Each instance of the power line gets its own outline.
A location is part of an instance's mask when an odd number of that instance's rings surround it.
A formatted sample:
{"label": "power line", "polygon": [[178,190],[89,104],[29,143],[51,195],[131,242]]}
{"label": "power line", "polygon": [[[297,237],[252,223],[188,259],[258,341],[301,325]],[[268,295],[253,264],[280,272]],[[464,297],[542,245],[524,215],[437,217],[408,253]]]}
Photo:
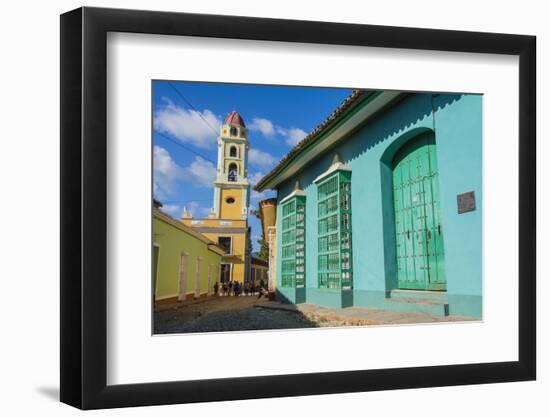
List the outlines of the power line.
{"label": "power line", "polygon": [[183,101],[197,113],[206,124],[214,133],[217,137],[218,131],[211,126],[209,122],[205,119],[200,111],[196,109],[186,97],[170,82],[168,82],[168,83],[172,89],[176,92]]}
{"label": "power line", "polygon": [[207,161],[211,162],[212,164],[217,165],[217,162],[213,161],[212,159],[208,158],[201,154],[186,146],[180,142],[171,138],[171,137],[159,132],[158,130],[154,130],[154,133],[165,139],[170,141],[175,144],[192,153],[202,158]]}

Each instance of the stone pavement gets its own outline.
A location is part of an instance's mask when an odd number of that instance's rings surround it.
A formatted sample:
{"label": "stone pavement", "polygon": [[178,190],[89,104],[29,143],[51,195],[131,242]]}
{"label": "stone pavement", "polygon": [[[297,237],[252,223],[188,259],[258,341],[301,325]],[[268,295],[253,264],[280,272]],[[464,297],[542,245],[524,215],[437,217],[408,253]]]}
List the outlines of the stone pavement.
{"label": "stone pavement", "polygon": [[242,296],[238,297],[212,297],[189,302],[160,306],[154,314],[154,334],[180,333],[215,332],[254,330],[287,329],[326,327],[406,324],[444,322],[472,321],[472,318],[453,316],[443,317],[420,313],[405,313],[376,309],[356,307],[350,307],[343,309],[323,307],[312,304],[284,304],[274,301],[269,301],[264,297],[258,299],[257,296]]}
{"label": "stone pavement", "polygon": [[370,308],[358,307],[336,308],[324,307],[314,304],[284,304],[274,301],[268,301],[256,306],[266,309],[293,311],[302,314],[309,319],[319,323],[322,327],[343,326],[381,325],[396,324],[403,324],[468,321],[473,321],[477,319],[469,317],[455,316],[435,316],[423,313],[409,313]]}
{"label": "stone pavement", "polygon": [[288,329],[319,327],[316,323],[311,321],[301,314],[291,311],[259,309],[255,307],[268,302],[266,298],[254,296],[243,296],[231,297],[212,297],[207,299],[162,306],[154,314],[154,334],[181,333],[214,332],[253,330]]}

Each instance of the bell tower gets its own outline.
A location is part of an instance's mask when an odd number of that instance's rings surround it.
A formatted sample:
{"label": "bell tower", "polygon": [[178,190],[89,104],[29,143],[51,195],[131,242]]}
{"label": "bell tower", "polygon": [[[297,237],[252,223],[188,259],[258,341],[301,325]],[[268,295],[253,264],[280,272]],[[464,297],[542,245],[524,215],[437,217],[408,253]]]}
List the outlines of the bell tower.
{"label": "bell tower", "polygon": [[247,180],[248,170],[248,131],[242,117],[234,110],[225,120],[220,130],[218,141],[217,178],[214,182],[213,218],[232,220],[247,220],[249,201],[249,191],[250,185]]}
{"label": "bell tower", "polygon": [[221,128],[217,143],[218,147],[217,162],[217,174],[213,184],[214,193],[213,198],[213,206],[207,218],[195,218],[187,213],[182,216],[181,221],[225,250],[218,273],[218,282],[238,281],[242,284],[250,278],[250,261],[251,257],[250,230],[248,223],[249,192],[250,186],[247,179],[248,173],[248,131],[242,117],[234,110],[225,120]]}

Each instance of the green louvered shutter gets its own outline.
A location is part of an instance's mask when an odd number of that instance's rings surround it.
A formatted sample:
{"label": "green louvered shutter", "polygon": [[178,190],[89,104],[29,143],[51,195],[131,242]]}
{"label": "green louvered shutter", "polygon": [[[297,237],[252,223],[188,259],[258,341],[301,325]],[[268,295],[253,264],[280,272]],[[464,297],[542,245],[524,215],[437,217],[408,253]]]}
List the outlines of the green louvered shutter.
{"label": "green louvered shutter", "polygon": [[318,288],[351,289],[353,285],[351,213],[351,171],[337,171],[318,184]]}
{"label": "green louvered shutter", "polygon": [[282,254],[281,258],[282,262],[281,283],[283,287],[302,288],[305,283],[305,196],[296,196],[282,204]]}

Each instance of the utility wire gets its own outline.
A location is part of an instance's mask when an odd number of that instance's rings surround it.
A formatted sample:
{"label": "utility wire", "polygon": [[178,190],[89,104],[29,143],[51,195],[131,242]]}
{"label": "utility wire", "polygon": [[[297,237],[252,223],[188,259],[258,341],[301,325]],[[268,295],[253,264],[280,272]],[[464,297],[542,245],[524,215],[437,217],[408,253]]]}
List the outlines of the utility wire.
{"label": "utility wire", "polygon": [[215,130],[209,122],[205,119],[200,111],[196,109],[186,97],[170,82],[168,82],[168,83],[172,89],[176,92],[183,101],[197,113],[206,124],[214,133],[217,137],[218,131]]}
{"label": "utility wire", "polygon": [[212,159],[208,158],[201,154],[186,146],[180,142],[176,140],[175,140],[168,136],[159,132],[158,130],[154,130],[154,133],[167,140],[198,156],[204,159],[205,160],[210,162],[216,166],[217,162],[213,161]]}

